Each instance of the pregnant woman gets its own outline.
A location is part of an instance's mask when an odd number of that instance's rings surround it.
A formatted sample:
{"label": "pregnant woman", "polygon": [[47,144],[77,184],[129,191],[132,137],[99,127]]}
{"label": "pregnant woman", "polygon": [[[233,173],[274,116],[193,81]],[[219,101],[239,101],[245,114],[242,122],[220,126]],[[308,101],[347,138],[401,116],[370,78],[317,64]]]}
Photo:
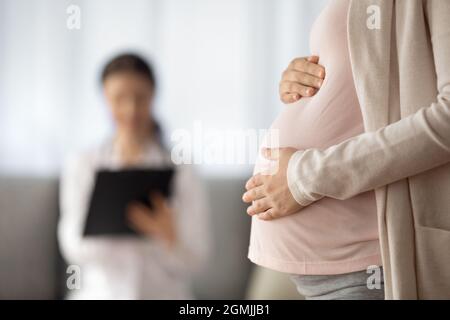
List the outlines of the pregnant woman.
{"label": "pregnant woman", "polygon": [[[450,238],[450,107],[450,23],[446,17],[450,16],[450,2],[429,0],[397,1],[380,1],[374,6],[373,1],[331,0],[312,27],[310,47],[326,72],[323,83],[312,77],[303,78],[303,83],[321,88],[311,98],[290,72],[285,72],[281,87],[282,101],[290,102],[301,99],[285,107],[271,127],[279,133],[278,145],[263,144],[263,156],[278,169],[267,175],[265,159],[260,159],[255,168],[255,175],[248,181],[243,199],[252,204],[247,211],[253,216],[249,255],[253,262],[272,269],[291,274],[299,292],[309,299],[386,299],[450,298],[450,250]],[[368,22],[379,19],[379,29]],[[373,279],[367,271],[375,271]]]}

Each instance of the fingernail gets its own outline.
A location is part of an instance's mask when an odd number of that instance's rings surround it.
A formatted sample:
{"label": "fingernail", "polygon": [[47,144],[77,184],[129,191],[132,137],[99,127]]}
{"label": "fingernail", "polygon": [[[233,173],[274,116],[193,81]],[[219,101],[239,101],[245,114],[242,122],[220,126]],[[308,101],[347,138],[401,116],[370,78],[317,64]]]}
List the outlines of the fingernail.
{"label": "fingernail", "polygon": [[322,80],[319,80],[317,84],[319,88],[322,86],[323,82]]}
{"label": "fingernail", "polygon": [[307,89],[306,93],[308,94],[306,95],[312,95],[313,91],[312,89]]}

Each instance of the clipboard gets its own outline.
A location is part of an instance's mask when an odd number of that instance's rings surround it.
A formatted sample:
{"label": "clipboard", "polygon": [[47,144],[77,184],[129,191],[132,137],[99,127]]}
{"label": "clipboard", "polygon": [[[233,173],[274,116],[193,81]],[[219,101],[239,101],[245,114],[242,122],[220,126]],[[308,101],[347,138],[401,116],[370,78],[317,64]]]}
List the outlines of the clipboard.
{"label": "clipboard", "polygon": [[172,194],[172,182],[175,171],[172,167],[158,169],[127,169],[118,171],[106,170],[101,170],[97,171],[93,190],[91,195],[89,207],[84,230],[84,237],[93,236],[139,236],[136,232],[128,226],[126,214],[126,208],[128,204],[134,201],[139,201],[152,208],[149,198],[150,192],[159,192],[166,198],[170,198]]}

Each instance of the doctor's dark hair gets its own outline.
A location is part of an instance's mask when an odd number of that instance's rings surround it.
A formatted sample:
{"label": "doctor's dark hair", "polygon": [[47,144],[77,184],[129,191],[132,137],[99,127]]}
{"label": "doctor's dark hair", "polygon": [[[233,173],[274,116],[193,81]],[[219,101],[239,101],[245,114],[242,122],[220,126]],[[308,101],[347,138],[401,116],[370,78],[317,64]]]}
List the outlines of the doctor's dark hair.
{"label": "doctor's dark hair", "polygon": [[126,53],[117,56],[110,60],[104,67],[101,76],[101,80],[103,84],[108,76],[116,73],[125,72],[132,72],[137,73],[143,76],[149,80],[154,90],[156,87],[156,78],[152,66],[140,56],[132,53]]}
{"label": "doctor's dark hair", "polygon": [[[148,79],[150,83],[153,90],[157,89],[156,88],[156,79],[154,71],[150,63],[140,56],[136,54],[130,53],[125,53],[117,56],[111,59],[104,67],[101,74],[101,82],[103,85],[108,77],[114,74],[124,72],[132,72],[143,76]],[[153,133],[156,141],[163,147],[162,138],[162,131],[160,126],[158,122],[153,117],[152,121],[153,127]]]}

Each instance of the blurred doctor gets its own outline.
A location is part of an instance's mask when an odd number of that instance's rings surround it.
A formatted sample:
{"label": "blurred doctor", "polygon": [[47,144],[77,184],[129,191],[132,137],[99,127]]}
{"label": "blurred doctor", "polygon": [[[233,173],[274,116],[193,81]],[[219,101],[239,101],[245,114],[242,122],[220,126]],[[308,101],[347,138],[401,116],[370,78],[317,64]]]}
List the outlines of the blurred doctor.
{"label": "blurred doctor", "polygon": [[68,263],[79,266],[81,271],[80,280],[80,289],[70,291],[68,298],[75,299],[188,299],[193,298],[190,288],[190,281],[193,273],[205,263],[209,245],[208,226],[208,219],[201,185],[188,165],[176,166],[173,195],[170,202],[157,195],[152,196],[153,212],[146,206],[134,203],[130,204],[126,213],[130,226],[145,237],[121,237],[107,236],[83,237],[84,225],[96,172],[100,169],[117,169],[135,167],[157,168],[172,165],[169,152],[163,146],[160,139],[161,133],[158,125],[152,116],[151,110],[155,87],[155,77],[151,68],[141,57],[131,54],[125,54],[115,58],[107,64],[102,73],[102,81],[105,97],[115,124],[115,131],[111,138],[92,150],[70,158],[63,171],[61,185],[61,216],[58,228],[58,238],[63,255]]}

